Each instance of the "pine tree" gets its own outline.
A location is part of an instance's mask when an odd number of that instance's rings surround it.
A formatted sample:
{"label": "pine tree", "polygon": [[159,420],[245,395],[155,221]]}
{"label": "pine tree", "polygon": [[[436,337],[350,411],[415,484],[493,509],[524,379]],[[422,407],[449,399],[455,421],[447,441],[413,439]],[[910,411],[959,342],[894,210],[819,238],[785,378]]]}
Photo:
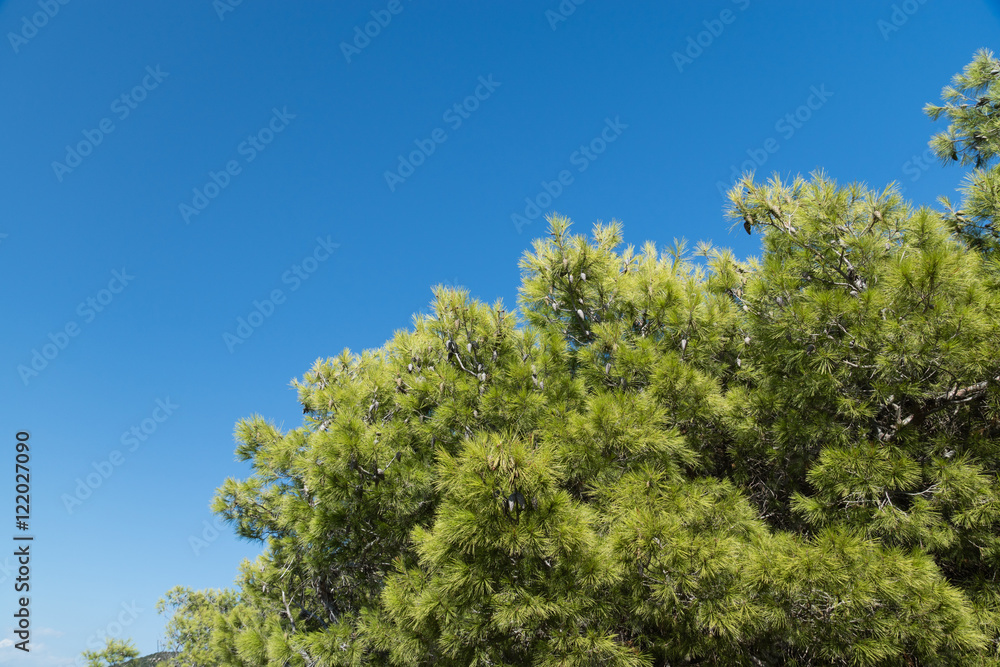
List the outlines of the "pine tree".
{"label": "pine tree", "polygon": [[243,537],[260,540],[266,550],[241,568],[238,595],[223,599],[175,588],[175,634],[226,665],[1000,665],[1000,391],[1000,276],[994,225],[999,198],[994,186],[1000,65],[982,51],[929,114],[948,114],[953,124],[932,142],[943,158],[974,166],[961,211],[911,206],[891,186],[877,192],[857,183],[840,186],[822,173],[789,181],[741,179],[730,193],[729,217],[762,240],[762,256],[742,261],[711,245],[625,248],[621,224],[596,225],[590,238],[571,233],[569,220],[556,216],[522,261],[518,316],[457,289],[436,288],[432,309],[377,350],[320,360],[295,384],[304,414],[303,426],[284,432],[259,415],[237,424],[238,456],[254,466],[249,479],[225,481],[214,507]]}
{"label": "pine tree", "polygon": [[120,640],[108,637],[104,648],[100,651],[84,651],[83,656],[87,663],[87,667],[111,667],[125,663],[138,657],[139,652],[131,640]]}

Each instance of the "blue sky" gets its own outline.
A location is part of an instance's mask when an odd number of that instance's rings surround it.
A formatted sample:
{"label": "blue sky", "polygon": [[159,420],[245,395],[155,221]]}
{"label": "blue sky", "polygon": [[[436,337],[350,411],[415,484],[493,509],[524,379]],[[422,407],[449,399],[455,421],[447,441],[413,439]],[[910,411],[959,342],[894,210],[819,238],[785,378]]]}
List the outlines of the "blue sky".
{"label": "blue sky", "polygon": [[[199,588],[231,585],[240,560],[261,550],[215,525],[207,505],[224,478],[248,473],[233,457],[235,421],[258,412],[291,429],[302,422],[291,382],[320,357],[377,347],[429,305],[432,284],[463,285],[482,300],[515,303],[519,257],[545,229],[544,212],[565,213],[583,233],[596,221],[620,219],[629,243],[711,240],[747,257],[759,244],[723,218],[720,190],[749,159],[761,175],[807,173],[821,167],[840,182],[900,183],[914,203],[929,203],[958,186],[965,172],[920,158],[936,126],[921,111],[981,47],[996,48],[1000,17],[997,4],[980,0],[818,3],[717,0],[695,3],[526,2],[457,3],[397,1],[275,3],[192,0],[158,3],[10,0],[0,3],[0,176],[5,210],[0,218],[0,308],[3,312],[0,411],[7,529],[0,530],[1,554],[13,554],[14,534],[31,534],[31,655],[12,647],[15,558],[0,555],[0,665],[81,665],[80,652],[107,635],[133,638],[143,653],[155,651],[165,620],[153,606],[174,584]],[[30,530],[14,529],[14,434],[30,431]]]}

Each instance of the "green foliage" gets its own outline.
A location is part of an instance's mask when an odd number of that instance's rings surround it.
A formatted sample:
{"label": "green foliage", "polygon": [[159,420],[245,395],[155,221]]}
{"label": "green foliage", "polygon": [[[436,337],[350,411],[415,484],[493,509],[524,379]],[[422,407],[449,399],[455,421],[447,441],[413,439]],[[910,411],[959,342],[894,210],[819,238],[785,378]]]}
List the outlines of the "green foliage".
{"label": "green foliage", "polygon": [[967,241],[972,247],[992,255],[1000,248],[1000,230],[997,226],[1000,221],[1000,166],[989,167],[1000,151],[1000,62],[989,50],[980,51],[962,73],[956,75],[951,86],[945,87],[943,94],[946,105],[927,105],[925,111],[934,120],[945,114],[950,122],[948,129],[932,138],[931,147],[944,162],[954,161],[962,165],[974,164],[976,168],[967,177],[961,189],[963,202],[960,208],[954,207],[946,197],[941,199],[949,213],[947,220],[957,235]]}
{"label": "green foliage", "polygon": [[162,667],[169,667],[170,663],[170,659],[174,657],[175,653],[171,651],[163,651],[140,657],[121,663],[122,667],[155,667],[159,665]]}
{"label": "green foliage", "polygon": [[982,168],[996,157],[1000,148],[1000,92],[1000,62],[989,50],[981,49],[963,72],[954,76],[952,85],[944,88],[942,95],[946,105],[926,105],[925,112],[936,121],[942,114],[946,115],[951,123],[946,131],[935,136],[930,143],[942,160],[954,160],[963,165],[975,164],[976,168]]}
{"label": "green foliage", "polygon": [[877,192],[859,184],[839,185],[824,175],[760,183],[745,177],[731,190],[729,217],[762,240],[762,256],[744,261],[712,246],[624,247],[621,224],[595,225],[592,237],[571,234],[569,221],[558,216],[521,262],[520,322],[499,303],[488,307],[460,290],[436,288],[431,310],[378,349],[319,361],[295,385],[305,415],[303,426],[284,432],[259,415],[238,423],[237,455],[254,466],[249,479],[225,481],[214,507],[243,536],[264,542],[264,553],[241,567],[238,594],[171,590],[162,606],[176,610],[167,630],[186,664],[293,665],[1000,665],[1000,391],[1000,284],[991,233],[999,201],[987,164],[996,156],[998,63],[983,51],[929,114],[947,114],[953,125],[931,142],[945,158],[977,166],[965,191],[967,213],[912,207],[891,187]]}
{"label": "green foliage", "polygon": [[216,664],[212,641],[212,634],[218,622],[237,605],[237,595],[231,591],[217,591],[213,590],[195,591],[189,588],[177,586],[169,591],[156,604],[157,613],[171,613],[171,617],[166,626],[165,632],[168,649],[176,653],[168,663],[177,667],[202,667]]}
{"label": "green foliage", "polygon": [[87,662],[87,667],[110,667],[125,663],[138,657],[139,652],[131,640],[119,640],[108,637],[106,641],[105,648],[100,651],[85,651],[82,656]]}

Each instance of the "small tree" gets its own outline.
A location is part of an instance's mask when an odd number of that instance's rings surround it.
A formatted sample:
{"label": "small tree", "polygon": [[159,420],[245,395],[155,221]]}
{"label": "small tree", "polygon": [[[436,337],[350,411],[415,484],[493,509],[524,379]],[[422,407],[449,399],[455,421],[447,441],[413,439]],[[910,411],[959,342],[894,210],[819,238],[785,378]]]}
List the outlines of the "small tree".
{"label": "small tree", "polygon": [[88,667],[109,667],[122,664],[138,657],[140,653],[131,640],[119,640],[108,638],[104,649],[100,651],[84,651],[83,656],[87,663]]}

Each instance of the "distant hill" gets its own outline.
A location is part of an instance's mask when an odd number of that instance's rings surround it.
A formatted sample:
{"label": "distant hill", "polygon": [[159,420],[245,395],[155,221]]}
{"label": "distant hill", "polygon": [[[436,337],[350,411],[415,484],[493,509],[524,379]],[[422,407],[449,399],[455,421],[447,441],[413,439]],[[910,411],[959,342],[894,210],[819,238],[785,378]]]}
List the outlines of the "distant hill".
{"label": "distant hill", "polygon": [[118,667],[152,667],[155,665],[162,664],[166,661],[175,656],[178,652],[164,651],[163,651],[134,659],[125,663],[121,663]]}

